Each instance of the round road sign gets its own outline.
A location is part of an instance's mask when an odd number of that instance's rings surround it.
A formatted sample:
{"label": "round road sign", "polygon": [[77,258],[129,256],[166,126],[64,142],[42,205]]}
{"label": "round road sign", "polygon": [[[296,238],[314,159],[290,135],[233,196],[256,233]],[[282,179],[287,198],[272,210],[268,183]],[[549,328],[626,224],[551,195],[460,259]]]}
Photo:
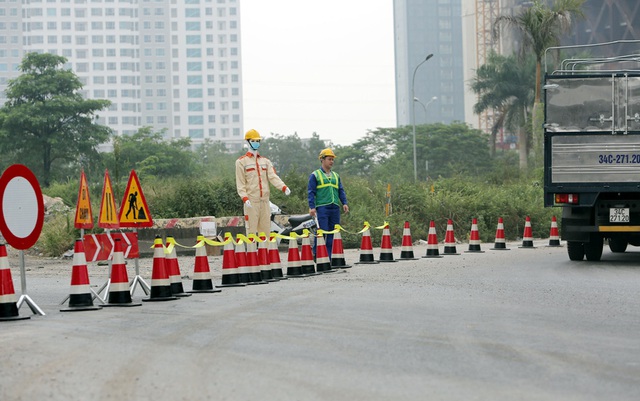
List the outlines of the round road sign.
{"label": "round road sign", "polygon": [[15,164],[6,169],[0,178],[0,231],[8,243],[15,248],[22,250],[27,249],[35,244],[40,235],[44,220],[44,204],[41,189],[35,175],[24,165]]}

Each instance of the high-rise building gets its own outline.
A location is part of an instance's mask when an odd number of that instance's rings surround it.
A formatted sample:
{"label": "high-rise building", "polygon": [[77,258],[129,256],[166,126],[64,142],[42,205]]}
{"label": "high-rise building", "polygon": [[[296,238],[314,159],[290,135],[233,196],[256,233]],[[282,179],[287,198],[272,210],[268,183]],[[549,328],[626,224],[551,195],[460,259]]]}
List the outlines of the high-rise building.
{"label": "high-rise building", "polygon": [[164,131],[167,138],[189,137],[195,145],[209,139],[226,143],[231,150],[239,149],[243,141],[243,122],[239,0],[0,0],[0,102],[6,102],[4,91],[8,80],[19,75],[18,67],[24,54],[33,52],[58,54],[68,59],[67,67],[73,70],[82,82],[84,98],[107,99],[113,103],[109,109],[99,113],[99,123],[109,126],[118,136],[131,134],[147,125],[155,131]]}
{"label": "high-rise building", "polygon": [[[446,123],[465,120],[462,42],[461,15],[461,0],[394,0],[395,69],[396,77],[396,110],[397,126],[412,125],[411,111],[415,110],[415,122],[419,124],[439,122]],[[434,55],[431,59],[420,65],[430,53]],[[411,101],[413,91],[417,100]]]}

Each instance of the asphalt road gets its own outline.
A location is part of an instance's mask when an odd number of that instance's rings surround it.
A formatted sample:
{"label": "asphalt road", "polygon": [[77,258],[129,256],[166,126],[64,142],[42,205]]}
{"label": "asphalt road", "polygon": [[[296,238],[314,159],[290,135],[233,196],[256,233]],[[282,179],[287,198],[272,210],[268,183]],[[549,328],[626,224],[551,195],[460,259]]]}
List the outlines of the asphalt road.
{"label": "asphalt road", "polygon": [[[373,265],[357,265],[342,272],[240,288],[226,288],[216,294],[198,294],[177,301],[148,303],[136,308],[105,308],[100,311],[61,313],[59,303],[68,292],[70,261],[56,264],[28,260],[27,292],[47,316],[32,315],[26,304],[19,311],[32,319],[0,323],[0,400],[434,400],[638,400],[640,392],[640,247],[622,255],[605,251],[601,262],[569,262],[565,248],[550,248],[536,240],[536,249],[521,249],[513,242],[509,251],[490,251],[491,244],[482,244],[483,253],[464,253],[460,255]],[[89,266],[93,286],[104,280],[103,268]],[[220,283],[220,257],[209,258],[216,282]],[[148,279],[149,260],[140,260],[142,275]],[[347,262],[358,261],[358,252],[347,250]],[[426,246],[415,246],[416,256],[426,255]],[[188,259],[180,258],[183,273],[190,268]],[[14,285],[19,293],[20,276],[13,272]],[[146,296],[140,289],[134,295],[134,302]]]}

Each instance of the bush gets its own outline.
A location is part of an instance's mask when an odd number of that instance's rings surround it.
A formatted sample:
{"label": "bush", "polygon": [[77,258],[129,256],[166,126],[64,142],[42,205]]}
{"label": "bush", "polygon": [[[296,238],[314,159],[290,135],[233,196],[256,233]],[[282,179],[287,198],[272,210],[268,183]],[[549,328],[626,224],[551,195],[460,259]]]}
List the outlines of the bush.
{"label": "bush", "polygon": [[68,250],[73,249],[75,240],[79,237],[78,233],[74,227],[74,223],[75,213],[61,213],[52,216],[46,220],[41,234],[35,246],[35,250],[47,256],[58,257]]}

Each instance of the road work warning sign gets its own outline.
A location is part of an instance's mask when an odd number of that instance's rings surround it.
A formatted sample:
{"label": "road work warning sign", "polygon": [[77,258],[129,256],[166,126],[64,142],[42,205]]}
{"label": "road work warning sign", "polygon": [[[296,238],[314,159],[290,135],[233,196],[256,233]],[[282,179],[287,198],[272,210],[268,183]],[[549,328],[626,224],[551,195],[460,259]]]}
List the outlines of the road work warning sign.
{"label": "road work warning sign", "polygon": [[143,194],[141,186],[137,176],[134,170],[132,170],[129,179],[120,208],[119,219],[120,227],[151,227],[153,223],[146,200]]}
{"label": "road work warning sign", "polygon": [[108,170],[105,170],[103,189],[99,217],[98,222],[98,226],[102,228],[114,229],[119,227],[119,223],[117,213],[114,194]]}
{"label": "road work warning sign", "polygon": [[81,171],[80,184],[76,208],[76,212],[74,226],[77,229],[89,229],[93,228],[93,219],[90,198],[88,185],[84,171]]}

